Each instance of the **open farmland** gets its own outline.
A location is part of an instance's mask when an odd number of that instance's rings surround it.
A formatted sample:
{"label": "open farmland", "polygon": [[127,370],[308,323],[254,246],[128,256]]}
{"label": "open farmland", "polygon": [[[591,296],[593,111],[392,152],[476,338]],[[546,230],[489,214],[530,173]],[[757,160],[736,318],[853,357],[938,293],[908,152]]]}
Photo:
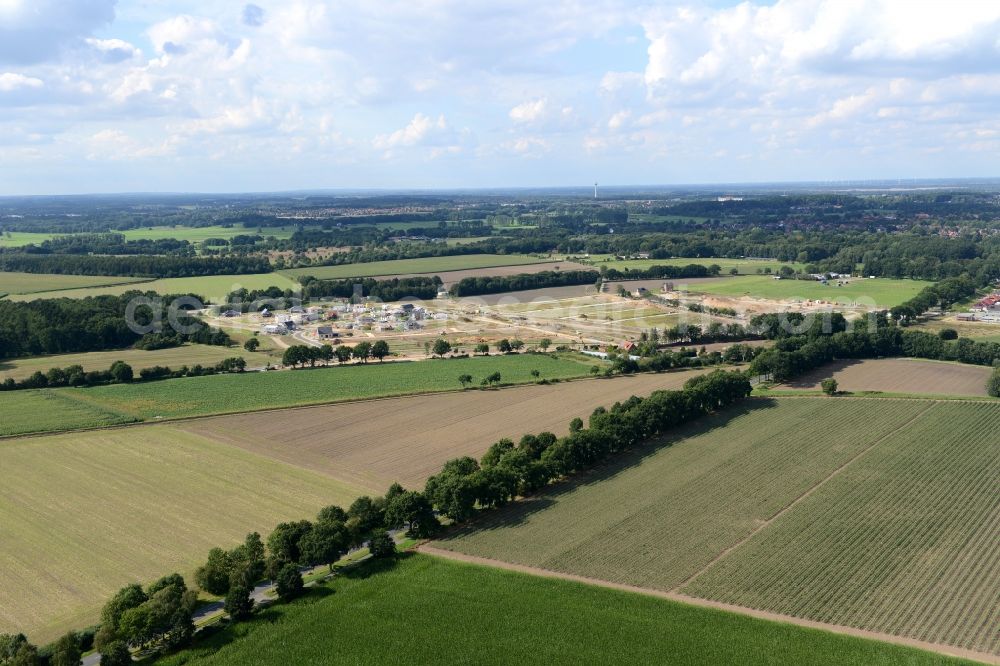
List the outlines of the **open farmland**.
{"label": "open farmland", "polygon": [[780,520],[766,528],[692,582],[684,591],[695,596],[836,624],[873,630],[1000,655],[1000,456],[996,435],[1000,416],[999,405],[964,403],[921,403],[927,406],[919,419],[888,435],[878,446],[804,500]]}
{"label": "open farmland", "polygon": [[121,413],[73,399],[65,389],[43,389],[41,390],[20,390],[0,393],[0,437],[26,433],[100,427],[133,422],[135,418]]}
{"label": "open farmland", "polygon": [[460,271],[496,267],[548,263],[550,259],[519,255],[471,254],[396,260],[328,266],[305,267],[285,270],[281,273],[294,278],[308,274],[318,279],[334,279],[355,277],[384,276],[410,274],[431,274],[444,271]]}
{"label": "open farmland", "polygon": [[[896,428],[925,408],[920,404],[901,403],[897,409],[887,409],[879,401],[759,400],[688,426],[666,441],[647,446],[571,483],[559,485],[530,499],[484,517],[476,529],[446,538],[438,545],[460,552],[661,590],[673,589],[813,486],[876,440],[881,430]],[[829,432],[840,432],[835,442],[829,442]]]}
{"label": "open farmland", "polygon": [[769,276],[746,276],[699,285],[696,291],[713,295],[729,297],[743,297],[779,301],[802,301],[807,300],[832,302],[850,306],[890,308],[910,299],[932,283],[918,280],[876,279],[850,278],[848,283],[838,287],[835,280],[826,285],[814,280],[775,279]]}
{"label": "open farmland", "polygon": [[[444,286],[448,287],[464,278],[489,276],[496,277],[561,270],[590,270],[591,267],[569,262],[546,262],[539,263],[507,265],[468,269],[464,270],[438,271],[430,273],[440,277]],[[405,273],[399,274],[373,275],[377,279],[384,279],[425,275],[421,273]],[[592,285],[583,285],[584,290],[589,286],[591,291],[596,291]],[[565,289],[574,287],[560,287]],[[359,267],[362,264],[354,264]]]}
{"label": "open farmland", "polygon": [[994,445],[1000,405],[904,400],[801,398],[759,401],[693,425],[662,446],[646,448],[583,477],[481,518],[477,529],[459,530],[437,543],[445,549],[614,582],[705,597],[713,600],[994,654],[1000,651],[996,630],[1000,609],[1000,554],[997,550],[1000,454]]}
{"label": "open farmland", "polygon": [[654,266],[678,266],[699,265],[707,267],[714,265],[719,266],[722,274],[728,274],[735,268],[739,274],[747,275],[758,274],[769,268],[771,272],[776,272],[783,266],[788,266],[798,271],[804,270],[805,265],[797,262],[786,262],[764,259],[698,258],[677,257],[664,259],[629,259],[621,260],[615,259],[609,255],[594,255],[586,262],[592,264],[597,268],[644,270]]}
{"label": "open farmland", "polygon": [[174,569],[189,575],[210,547],[239,542],[248,531],[265,531],[282,520],[309,516],[329,503],[349,503],[360,491],[342,482],[163,426],[8,440],[0,448],[0,589],[6,591],[0,610],[0,632],[23,631],[38,639],[51,639],[64,630],[93,624],[102,601],[125,583],[150,580]]}
{"label": "open farmland", "polygon": [[269,608],[257,618],[225,630],[192,649],[156,661],[160,665],[307,663],[336,663],[571,664],[648,664],[668,662],[690,666],[815,664],[883,666],[906,664],[913,666],[966,663],[899,646],[827,633],[590,585],[453,562],[419,553],[406,556],[394,567],[349,574],[309,593],[301,602]]}
{"label": "open farmland", "polygon": [[839,390],[854,392],[878,392],[935,395],[949,395],[983,397],[987,396],[985,385],[992,370],[985,367],[929,360],[907,359],[866,359],[837,361],[812,371],[785,384],[777,386],[776,390],[790,389],[816,391],[821,390],[820,382],[825,378],[831,377],[837,380]]}
{"label": "open farmland", "polygon": [[251,353],[244,349],[198,344],[187,344],[177,347],[148,351],[135,349],[28,357],[7,359],[0,359],[0,382],[9,377],[20,380],[26,378],[37,371],[46,372],[49,368],[81,365],[85,371],[106,370],[114,362],[120,360],[129,364],[137,374],[141,369],[159,365],[178,369],[184,365],[213,365],[224,359],[238,356],[245,359],[249,367],[265,366],[268,362],[275,363],[275,358],[259,352]]}
{"label": "open farmland", "polygon": [[[536,354],[513,355],[359,365],[293,371],[228,374],[92,387],[18,391],[4,396],[0,403],[0,433],[8,435],[83,427],[80,415],[65,420],[59,412],[48,412],[42,416],[20,413],[23,404],[40,404],[44,397],[52,395],[94,420],[96,414],[112,414],[119,420],[147,420],[239,412],[456,389],[461,388],[457,379],[460,374],[471,374],[477,382],[493,372],[500,372],[503,384],[531,383],[537,380],[529,373],[537,368],[542,378],[562,379],[587,375],[594,360],[583,357]],[[8,401],[10,395],[17,395],[17,401]]]}
{"label": "open farmland", "polygon": [[54,238],[57,234],[50,233],[18,232],[4,231],[0,236],[0,247],[8,247],[6,248],[20,247],[30,244],[38,244],[44,241]]}
{"label": "open farmland", "polygon": [[210,238],[220,238],[228,240],[236,236],[245,235],[260,235],[264,237],[274,236],[279,239],[289,239],[300,225],[291,224],[277,227],[269,226],[264,227],[220,226],[191,227],[181,226],[160,226],[129,229],[119,232],[128,240],[151,240],[170,239],[183,240],[193,243],[199,243]]}
{"label": "open farmland", "polygon": [[[230,292],[241,287],[249,289],[263,289],[274,286],[284,289],[294,289],[298,287],[298,283],[279,273],[261,273],[257,274],[223,275],[156,279],[132,285],[119,285],[115,286],[40,292],[25,296],[15,297],[11,300],[27,300],[64,297],[75,298],[107,294],[118,295],[131,290],[151,291],[161,294],[179,294],[194,293],[214,303],[223,303]],[[77,278],[81,276],[65,276]]]}
{"label": "open farmland", "polygon": [[606,406],[634,395],[647,395],[655,390],[679,388],[700,370],[607,379],[578,381],[545,386],[523,386],[500,391],[476,391],[420,396],[196,420],[178,425],[184,430],[380,491],[396,480],[409,487],[418,487],[448,459],[464,455],[480,457],[492,443],[504,436],[517,440],[522,434],[549,431],[561,436],[567,434],[569,421],[576,416],[586,420],[597,406]]}
{"label": "open farmland", "polygon": [[72,290],[93,287],[120,285],[143,282],[142,278],[106,276],[91,276],[11,272],[0,272],[0,294],[19,295],[56,290]]}

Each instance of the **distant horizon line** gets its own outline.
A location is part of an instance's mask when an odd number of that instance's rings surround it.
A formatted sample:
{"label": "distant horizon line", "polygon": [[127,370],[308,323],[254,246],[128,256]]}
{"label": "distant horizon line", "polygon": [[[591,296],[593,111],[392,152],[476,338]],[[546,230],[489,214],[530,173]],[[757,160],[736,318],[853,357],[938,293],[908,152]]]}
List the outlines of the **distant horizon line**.
{"label": "distant horizon line", "polygon": [[[0,194],[0,200],[41,198],[76,197],[130,197],[145,196],[168,197],[199,196],[254,196],[334,194],[348,196],[356,194],[419,195],[444,194],[577,192],[586,193],[592,198],[594,183],[587,184],[438,187],[390,187],[376,186],[320,187],[268,190],[152,190],[27,194]],[[868,189],[876,191],[908,190],[961,189],[974,185],[987,185],[1000,186],[1000,176],[983,177],[877,178],[832,180],[754,181],[733,181],[649,184],[600,184],[597,190],[618,193],[646,193],[690,190],[723,191],[730,193],[783,189],[816,189],[823,190]]]}

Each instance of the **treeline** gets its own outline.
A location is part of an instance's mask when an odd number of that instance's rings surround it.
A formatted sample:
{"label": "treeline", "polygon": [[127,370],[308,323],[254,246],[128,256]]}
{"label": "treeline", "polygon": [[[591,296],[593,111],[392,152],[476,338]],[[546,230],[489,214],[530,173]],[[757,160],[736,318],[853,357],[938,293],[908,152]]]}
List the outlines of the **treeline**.
{"label": "treeline", "polygon": [[166,255],[193,256],[196,250],[188,241],[169,238],[126,240],[124,235],[113,233],[89,233],[61,236],[36,244],[29,244],[21,247],[17,251],[29,254],[72,254],[83,255],[87,254],[110,255]]}
{"label": "treeline", "polygon": [[435,275],[388,279],[362,278],[335,280],[320,280],[307,275],[299,279],[303,286],[303,297],[307,299],[318,298],[350,298],[356,295],[356,288],[360,284],[361,296],[386,302],[392,302],[408,298],[426,300],[435,298],[442,284],[441,278]]}
{"label": "treeline", "polygon": [[894,319],[905,323],[911,321],[932,308],[936,307],[947,308],[953,304],[975,294],[977,286],[973,281],[966,276],[944,280],[925,288],[914,297],[907,301],[894,307],[890,311]]}
{"label": "treeline", "polygon": [[708,267],[698,264],[691,264],[684,266],[660,265],[654,265],[644,269],[627,269],[621,270],[604,266],[600,268],[601,276],[605,280],[670,279],[693,278],[716,276],[721,271],[717,265]]}
{"label": "treeline", "polygon": [[133,298],[146,297],[155,303],[168,302],[175,297],[135,291],[116,296],[108,295],[79,299],[63,298],[16,302],[0,300],[0,359],[31,355],[99,351],[125,348],[137,344],[146,348],[160,348],[190,342],[227,346],[233,342],[225,332],[208,326],[183,312],[178,313],[177,323],[191,332],[179,333],[164,325],[160,332],[146,333],[142,327],[155,327],[157,321],[169,319],[162,306],[138,307],[133,313],[138,330],[131,329],[126,319],[126,313]]}
{"label": "treeline", "polygon": [[389,344],[384,340],[378,340],[374,342],[362,341],[353,346],[340,345],[335,348],[327,343],[319,346],[305,345],[293,345],[284,350],[281,363],[286,366],[296,367],[300,365],[304,367],[307,363],[313,368],[318,361],[328,364],[335,359],[342,364],[354,359],[366,364],[369,358],[375,358],[380,362],[390,354]]}
{"label": "treeline", "polygon": [[553,287],[587,284],[593,284],[601,277],[599,272],[591,270],[571,270],[569,271],[543,271],[535,273],[526,273],[507,276],[485,276],[464,278],[451,286],[449,290],[449,294],[458,297]]}
{"label": "treeline", "polygon": [[0,271],[78,275],[98,275],[161,278],[187,277],[232,274],[267,273],[273,271],[269,261],[263,257],[238,256],[206,257],[171,256],[150,256],[144,255],[120,256],[60,254],[31,254],[23,252],[1,252],[0,257]]}
{"label": "treeline", "polygon": [[1000,356],[1000,342],[979,342],[968,339],[948,340],[941,336],[917,330],[908,330],[892,325],[882,314],[870,331],[868,322],[861,322],[856,330],[823,335],[800,335],[782,338],[773,348],[761,352],[751,363],[748,373],[752,376],[762,376],[777,382],[784,382],[835,360],[877,358],[898,356],[950,361],[989,366]]}
{"label": "treeline", "polygon": [[[134,371],[130,365],[122,361],[115,361],[107,371],[86,371],[79,365],[68,366],[64,368],[54,367],[44,373],[37,371],[28,378],[18,381],[8,377],[0,385],[0,391],[28,389],[71,387],[84,387],[131,382],[135,380]],[[210,375],[221,373],[237,373],[245,371],[246,363],[242,357],[231,357],[218,362],[213,366],[204,366],[197,364],[191,367],[185,365],[176,370],[163,366],[156,366],[140,369],[139,378],[143,381]]]}

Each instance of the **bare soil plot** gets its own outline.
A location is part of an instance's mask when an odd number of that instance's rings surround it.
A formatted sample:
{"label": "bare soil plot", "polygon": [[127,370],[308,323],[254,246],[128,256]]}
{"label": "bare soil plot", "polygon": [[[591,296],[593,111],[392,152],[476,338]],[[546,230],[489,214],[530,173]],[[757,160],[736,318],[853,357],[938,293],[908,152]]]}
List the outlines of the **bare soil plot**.
{"label": "bare soil plot", "polygon": [[560,435],[567,434],[569,421],[575,417],[587,418],[596,406],[606,406],[634,395],[646,395],[658,389],[677,388],[698,372],[691,371],[596,380],[583,380],[546,386],[538,385],[490,391],[475,391],[370,401],[313,408],[205,419],[178,425],[182,429],[331,476],[381,493],[394,480],[409,486],[419,486],[448,459],[465,455],[480,456],[492,443],[503,437],[519,438],[522,434],[550,431]]}
{"label": "bare soil plot", "polygon": [[137,581],[147,582],[172,571],[190,574],[211,547],[238,543],[248,531],[266,531],[282,520],[311,517],[317,509],[331,503],[350,503],[362,490],[330,478],[166,426],[152,426],[7,440],[0,447],[0,632],[24,632],[40,643],[54,638],[67,629],[87,626],[97,621],[100,605],[122,585]]}
{"label": "bare soil plot", "polygon": [[1000,655],[1000,452],[996,436],[1000,405],[949,401],[934,403],[916,420],[897,430],[777,521],[767,527],[694,580],[684,592],[717,601]]}
{"label": "bare soil plot", "polygon": [[916,359],[870,359],[838,361],[811,372],[795,380],[779,386],[778,389],[821,390],[820,383],[824,378],[832,377],[837,380],[840,391],[873,391],[932,395],[987,396],[985,385],[991,370],[985,367]]}

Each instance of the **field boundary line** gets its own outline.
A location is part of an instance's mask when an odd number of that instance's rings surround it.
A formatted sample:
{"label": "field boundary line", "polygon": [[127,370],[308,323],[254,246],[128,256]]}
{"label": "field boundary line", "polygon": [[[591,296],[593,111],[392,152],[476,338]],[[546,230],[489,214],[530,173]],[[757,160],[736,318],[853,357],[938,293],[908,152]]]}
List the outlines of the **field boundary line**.
{"label": "field boundary line", "polygon": [[540,577],[570,581],[598,587],[654,597],[688,605],[719,610],[769,621],[790,624],[801,627],[825,631],[836,634],[868,639],[908,647],[916,648],[948,656],[969,659],[989,664],[1000,665],[1000,656],[942,644],[861,629],[843,625],[830,624],[782,614],[693,597],[674,591],[666,591],[624,584],[536,567],[476,556],[443,549],[424,543],[412,549],[420,553],[463,563],[501,569]]}
{"label": "field boundary line", "polygon": [[[355,398],[260,409],[242,410],[159,419],[137,420],[132,422],[102,426],[33,432],[20,434],[0,435],[0,441],[50,436],[73,433],[90,432],[179,423],[246,414],[270,413],[312,409],[345,404],[364,403],[452,394],[477,391],[496,392],[541,385],[534,381],[529,382],[510,384],[488,389],[471,388],[467,389],[459,388],[434,391],[389,394],[365,398]],[[606,381],[610,378],[581,375],[582,376],[560,379],[556,382],[550,381],[549,385],[562,384],[583,381]],[[84,400],[77,400],[81,404],[110,411],[108,407]],[[670,371],[658,374],[684,374]],[[53,389],[37,389],[42,390],[59,391],[62,387]],[[581,367],[587,363],[580,361]],[[615,376],[612,381],[620,379]]]}
{"label": "field boundary line", "polygon": [[831,480],[838,476],[848,467],[884,441],[915,422],[930,410],[942,401],[932,400],[926,407],[897,427],[877,438],[870,444],[833,470],[832,472],[801,494],[791,502],[769,518],[761,523],[743,538],[736,543],[726,548],[717,555],[706,565],[673,588],[672,591],[679,594],[681,589],[689,584],[731,553],[739,548],[764,529],[768,527],[799,504],[805,500]]}

